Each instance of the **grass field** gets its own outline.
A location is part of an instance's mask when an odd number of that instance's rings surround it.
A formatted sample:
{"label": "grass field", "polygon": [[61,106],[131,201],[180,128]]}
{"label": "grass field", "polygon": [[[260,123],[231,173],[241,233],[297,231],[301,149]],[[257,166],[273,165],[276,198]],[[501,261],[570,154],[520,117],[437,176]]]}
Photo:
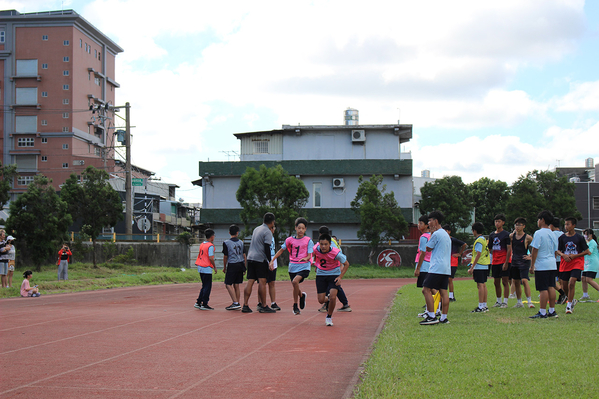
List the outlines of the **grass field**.
{"label": "grass field", "polygon": [[[424,302],[420,289],[411,284],[402,288],[397,295],[385,326],[366,365],[361,384],[356,389],[356,398],[418,398],[425,397],[452,398],[534,398],[549,397],[572,398],[598,398],[599,349],[597,345],[599,334],[599,303],[578,303],[573,314],[565,315],[565,305],[557,305],[558,319],[529,320],[539,309],[513,308],[517,300],[510,300],[508,309],[491,308],[488,313],[474,314],[470,312],[478,305],[476,285],[471,281],[455,281],[456,302],[451,303],[448,315],[450,325],[419,326],[417,316]],[[490,305],[495,301],[493,284],[491,280],[488,284]],[[577,285],[576,298],[581,297],[581,287]],[[597,292],[590,292],[593,299],[598,299]],[[537,300],[537,292],[533,291],[533,302]]]}

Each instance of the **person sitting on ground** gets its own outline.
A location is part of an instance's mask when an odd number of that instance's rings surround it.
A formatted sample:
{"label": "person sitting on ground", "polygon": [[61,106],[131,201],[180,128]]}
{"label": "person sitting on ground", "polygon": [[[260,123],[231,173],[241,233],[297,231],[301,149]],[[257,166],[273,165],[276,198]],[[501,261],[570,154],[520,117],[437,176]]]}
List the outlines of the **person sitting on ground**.
{"label": "person sitting on ground", "polygon": [[24,279],[22,283],[20,292],[22,297],[38,297],[41,295],[39,291],[37,284],[33,287],[30,286],[30,280],[32,276],[32,271],[28,270],[23,273],[23,275]]}

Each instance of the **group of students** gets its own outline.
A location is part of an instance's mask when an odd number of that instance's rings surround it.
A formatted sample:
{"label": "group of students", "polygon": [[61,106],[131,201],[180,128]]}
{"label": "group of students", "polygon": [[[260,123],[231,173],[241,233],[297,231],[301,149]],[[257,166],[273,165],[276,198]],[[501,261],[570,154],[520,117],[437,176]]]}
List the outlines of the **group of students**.
{"label": "group of students", "polygon": [[[319,230],[319,240],[316,244],[306,234],[308,223],[306,219],[299,217],[295,222],[296,235],[286,238],[280,249],[275,252],[275,215],[267,212],[263,218],[263,224],[254,229],[247,254],[245,253],[243,241],[239,239],[239,227],[235,225],[229,226],[230,239],[223,241],[223,271],[225,275],[225,285],[233,303],[224,309],[229,310],[241,310],[244,314],[253,312],[249,305],[254,283],[258,281],[258,298],[257,311],[261,313],[274,313],[280,309],[275,300],[275,286],[277,266],[277,260],[286,250],[289,254],[289,276],[293,289],[293,304],[292,311],[294,315],[300,315],[306,304],[306,293],[300,289],[300,285],[309,275],[313,265],[316,270],[317,299],[322,306],[319,311],[326,313],[325,326],[333,326],[332,316],[339,298],[342,305],[337,311],[351,312],[347,297],[341,286],[341,282],[349,266],[349,262],[337,243],[331,236],[328,227],[322,226]],[[202,287],[194,307],[201,310],[214,310],[208,305],[212,284],[212,274],[217,272],[214,254],[214,230],[205,230],[206,239],[201,245],[196,263],[202,282]],[[247,271],[247,281],[243,295],[243,307],[240,302],[241,298],[240,286]],[[272,305],[268,307],[266,292],[268,287]]]}
{"label": "group of students", "polygon": [[[599,291],[599,284],[594,280],[599,272],[599,253],[597,247],[597,238],[591,228],[583,231],[584,236],[576,233],[577,218],[565,218],[565,234],[560,229],[560,220],[547,211],[542,211],[537,218],[538,229],[532,237],[525,233],[526,219],[519,216],[514,222],[514,231],[510,233],[503,229],[506,221],[504,214],[497,215],[494,219],[495,230],[489,236],[488,242],[483,236],[484,226],[480,221],[472,225],[474,240],[472,258],[468,271],[477,284],[479,304],[471,313],[483,313],[488,311],[486,282],[489,274],[493,277],[497,300],[493,307],[507,308],[510,289],[510,279],[513,283],[517,302],[514,308],[522,308],[522,286],[527,299],[527,307],[533,308],[530,285],[530,275],[535,275],[535,288],[540,294],[540,309],[538,313],[530,317],[534,319],[556,317],[555,304],[566,304],[566,314],[571,314],[578,301],[575,297],[576,282],[582,281],[583,295],[581,301],[589,301],[588,285]],[[438,227],[441,214],[435,212],[420,218],[418,228],[422,232],[416,263],[415,274],[418,278],[417,286],[422,288],[427,303],[425,312],[418,315],[425,319],[420,323],[424,325],[447,323],[447,309],[450,299],[455,301],[452,285],[447,295],[447,286],[455,274],[454,263],[457,269],[457,258],[466,249],[466,244],[454,238],[448,240],[449,226]],[[434,272],[445,271],[442,278],[438,277],[430,278],[435,251],[444,256],[444,267],[435,266]],[[441,318],[437,319],[438,309],[431,299],[438,289],[440,298]],[[442,240],[446,243],[442,248],[435,243]],[[452,247],[448,255],[447,244]],[[440,278],[442,283],[432,283]],[[432,240],[439,233],[439,240]],[[561,294],[556,300],[556,291]],[[451,271],[446,267],[451,263]]]}

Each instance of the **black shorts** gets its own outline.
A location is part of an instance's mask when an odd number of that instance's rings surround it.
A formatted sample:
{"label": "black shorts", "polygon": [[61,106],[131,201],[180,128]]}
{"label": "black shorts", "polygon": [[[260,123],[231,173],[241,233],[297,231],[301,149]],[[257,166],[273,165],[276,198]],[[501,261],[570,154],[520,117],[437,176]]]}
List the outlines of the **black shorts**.
{"label": "black shorts", "polygon": [[268,261],[259,262],[248,260],[247,263],[247,280],[257,280],[262,278],[267,279],[269,272]]}
{"label": "black shorts", "polygon": [[588,271],[584,271],[582,274],[583,277],[592,278],[590,279],[595,279],[597,275],[597,272]]}
{"label": "black shorts", "polygon": [[271,270],[268,271],[267,282],[268,283],[275,281],[276,281],[277,268],[276,268],[271,271]]}
{"label": "black shorts", "polygon": [[449,281],[449,275],[438,274],[434,273],[428,273],[426,278],[424,281],[423,286],[430,289],[443,290],[447,290]]}
{"label": "black shorts", "polygon": [[245,270],[245,262],[240,262],[238,263],[229,263],[227,266],[227,270],[225,276],[225,285],[239,284],[243,283],[243,277]]}
{"label": "black shorts", "polygon": [[504,271],[503,270],[503,264],[495,265],[496,264],[492,265],[492,277],[495,278],[509,277],[510,270],[509,263],[508,265],[508,269]]}
{"label": "black shorts", "polygon": [[571,277],[572,278],[576,278],[577,281],[581,281],[582,271],[583,270],[577,269],[573,269],[573,270],[565,272],[559,272],[559,276],[560,280],[567,281],[569,281]]}
{"label": "black shorts", "polygon": [[530,267],[530,260],[527,267],[524,263],[524,266],[514,266],[513,264],[510,270],[510,278],[516,280],[530,280],[529,273]]}
{"label": "black shorts", "polygon": [[309,276],[310,270],[302,270],[296,273],[289,273],[290,280],[293,281],[296,276],[300,276],[301,278],[302,279],[298,282],[301,283]]}
{"label": "black shorts", "polygon": [[428,274],[428,272],[420,272],[420,273],[417,280],[417,287],[422,289],[424,281],[426,278]]}
{"label": "black shorts", "polygon": [[556,284],[556,280],[557,272],[556,270],[548,270],[546,271],[535,271],[535,287],[537,291],[544,291],[551,287],[555,288]]}
{"label": "black shorts", "polygon": [[481,269],[483,270],[473,270],[473,277],[475,282],[478,283],[483,283],[483,284],[487,282],[488,274],[488,270]]}
{"label": "black shorts", "polygon": [[456,273],[458,267],[456,266],[452,266],[451,269],[451,276],[449,276],[453,279]]}
{"label": "black shorts", "polygon": [[327,293],[331,288],[336,290],[340,287],[335,284],[335,279],[340,275],[316,275],[316,280],[317,294]]}

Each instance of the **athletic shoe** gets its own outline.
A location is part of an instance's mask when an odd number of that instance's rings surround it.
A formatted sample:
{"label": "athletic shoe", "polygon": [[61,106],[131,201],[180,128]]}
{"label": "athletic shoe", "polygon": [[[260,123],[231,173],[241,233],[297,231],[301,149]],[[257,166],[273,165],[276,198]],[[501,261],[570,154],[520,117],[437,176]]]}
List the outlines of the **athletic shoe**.
{"label": "athletic shoe", "polygon": [[274,303],[270,306],[272,310],[278,311],[282,309],[276,304],[276,303]]}
{"label": "athletic shoe", "polygon": [[194,306],[194,308],[199,309],[202,307],[197,303],[195,303]]}
{"label": "athletic shoe", "polygon": [[578,302],[578,301],[577,299],[573,299],[572,306],[572,310],[574,307]]}
{"label": "athletic shoe", "polygon": [[305,303],[307,295],[305,292],[302,292],[300,297],[299,300],[299,307],[300,309],[304,309],[305,307]]}
{"label": "athletic shoe", "polygon": [[330,317],[326,317],[325,321],[325,325],[328,326],[333,326],[332,318]]}
{"label": "athletic shoe", "polygon": [[581,302],[585,302],[589,301],[590,303],[591,299],[590,296],[584,296],[582,297],[577,301]]}
{"label": "athletic shoe", "polygon": [[517,298],[516,293],[512,293],[507,297],[510,299],[515,299]]}
{"label": "athletic shoe", "polygon": [[300,310],[296,304],[294,304],[293,309],[293,314],[295,315],[299,315],[301,314]]}
{"label": "athletic shoe", "polygon": [[243,313],[251,313],[253,312],[251,308],[249,306],[245,305],[244,305],[241,311]]}
{"label": "athletic shoe", "polygon": [[264,307],[262,305],[261,303],[258,303],[257,306],[257,311],[261,311],[259,310]]}
{"label": "athletic shoe", "polygon": [[565,295],[560,294],[560,295],[557,301],[557,304],[563,305],[564,304],[567,302],[567,296]]}
{"label": "athletic shoe", "polygon": [[439,320],[439,323],[442,324],[448,324],[450,323],[448,318],[443,319],[445,320]]}
{"label": "athletic shoe", "polygon": [[528,303],[528,308],[535,308],[535,305],[531,302]]}
{"label": "athletic shoe", "polygon": [[472,311],[470,312],[473,313],[482,313],[486,312],[485,308],[481,308],[477,307]]}
{"label": "athletic shoe", "polygon": [[449,301],[452,302],[456,302],[456,298],[454,297],[452,298],[450,298]]}
{"label": "athletic shoe", "polygon": [[227,310],[237,310],[241,309],[241,305],[239,303],[235,304],[234,303],[230,305],[225,308]]}
{"label": "athletic shoe", "polygon": [[318,311],[321,312],[327,313],[328,311],[329,302],[327,300],[327,303],[326,301]]}
{"label": "athletic shoe", "polygon": [[553,311],[555,312],[551,312],[547,313],[547,317],[559,318],[558,317],[558,316],[557,312]]}
{"label": "athletic shoe", "polygon": [[522,308],[524,307],[523,303],[519,302],[517,304],[512,307],[515,308]]}
{"label": "athletic shoe", "polygon": [[538,312],[538,313],[534,315],[529,317],[529,318],[534,319],[539,319],[537,318],[544,319],[548,317],[548,315],[547,314],[543,315],[543,314],[540,313],[542,312]]}
{"label": "athletic shoe", "polygon": [[567,314],[572,314],[572,308],[567,308],[565,312]]}
{"label": "athletic shoe", "polygon": [[200,308],[200,310],[213,310],[215,309],[209,306],[210,305],[204,304],[206,305],[201,305]]}
{"label": "athletic shoe", "polygon": [[439,320],[435,317],[427,317],[423,320],[419,322],[420,325],[429,325],[438,324],[439,322]]}
{"label": "athletic shoe", "polygon": [[506,303],[501,303],[500,308],[507,308],[508,306],[508,304]]}
{"label": "athletic shoe", "polygon": [[483,310],[483,312],[488,312],[489,310],[489,308],[488,307],[484,307]]}
{"label": "athletic shoe", "polygon": [[495,307],[501,307],[502,305],[502,303],[498,302],[497,302],[492,306]]}
{"label": "athletic shoe", "polygon": [[416,316],[419,318],[427,318],[428,314],[426,311],[421,313],[420,313]]}
{"label": "athletic shoe", "polygon": [[348,305],[344,305],[339,309],[336,311],[341,312],[352,312],[352,310],[350,306],[349,307],[349,303]]}
{"label": "athletic shoe", "polygon": [[264,306],[259,309],[259,313],[275,313],[277,312],[273,309],[267,306]]}

